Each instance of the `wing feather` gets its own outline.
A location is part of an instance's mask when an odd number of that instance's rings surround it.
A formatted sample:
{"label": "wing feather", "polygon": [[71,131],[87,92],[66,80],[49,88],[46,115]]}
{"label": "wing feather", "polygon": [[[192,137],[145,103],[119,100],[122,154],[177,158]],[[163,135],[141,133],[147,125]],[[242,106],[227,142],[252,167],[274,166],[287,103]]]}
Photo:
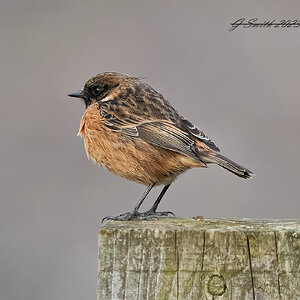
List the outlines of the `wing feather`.
{"label": "wing feather", "polygon": [[198,139],[215,151],[219,151],[215,144],[201,131],[189,121],[180,116],[167,100],[166,100],[159,94],[154,94],[150,100],[149,97],[147,103],[140,99],[138,110],[134,103],[133,99],[127,98],[126,102],[120,98],[115,98],[112,100],[99,103],[99,110],[105,124],[108,128],[121,134],[129,138],[140,138],[153,145],[166,149],[184,154],[194,158],[198,159],[194,149],[195,139]]}
{"label": "wing feather", "polygon": [[188,120],[181,117],[181,119],[183,123],[191,134],[200,140],[213,150],[219,152],[220,150],[211,140],[209,137],[204,134],[204,132],[203,132]]}
{"label": "wing feather", "polygon": [[190,138],[188,134],[182,131],[173,125],[167,122],[159,121],[155,121],[153,122],[147,122],[143,123],[137,127],[138,133],[139,133],[139,137],[154,145],[190,156],[196,159],[198,159],[192,149],[193,144],[194,146],[194,141]]}

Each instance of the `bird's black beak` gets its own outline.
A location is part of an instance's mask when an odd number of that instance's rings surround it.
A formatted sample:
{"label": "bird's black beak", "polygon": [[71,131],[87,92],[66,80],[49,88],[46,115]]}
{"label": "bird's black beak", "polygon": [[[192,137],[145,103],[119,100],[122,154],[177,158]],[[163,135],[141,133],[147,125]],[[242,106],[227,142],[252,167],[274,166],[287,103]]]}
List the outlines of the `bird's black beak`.
{"label": "bird's black beak", "polygon": [[73,93],[68,94],[68,96],[78,98],[84,99],[85,98],[83,92],[83,90],[80,90],[80,91]]}

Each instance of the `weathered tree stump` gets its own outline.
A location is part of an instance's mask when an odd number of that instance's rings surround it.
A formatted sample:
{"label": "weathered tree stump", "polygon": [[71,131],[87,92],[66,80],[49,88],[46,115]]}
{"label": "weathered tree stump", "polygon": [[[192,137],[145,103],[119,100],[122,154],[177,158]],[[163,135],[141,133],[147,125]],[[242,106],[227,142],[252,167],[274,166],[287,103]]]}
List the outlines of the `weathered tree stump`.
{"label": "weathered tree stump", "polygon": [[240,220],[218,219],[168,219],[152,221],[113,221],[106,224],[100,229],[99,235],[98,300],[121,299],[133,300],[158,299],[243,299],[268,299],[272,300],[281,299],[292,300],[300,299],[300,221],[284,220]]}

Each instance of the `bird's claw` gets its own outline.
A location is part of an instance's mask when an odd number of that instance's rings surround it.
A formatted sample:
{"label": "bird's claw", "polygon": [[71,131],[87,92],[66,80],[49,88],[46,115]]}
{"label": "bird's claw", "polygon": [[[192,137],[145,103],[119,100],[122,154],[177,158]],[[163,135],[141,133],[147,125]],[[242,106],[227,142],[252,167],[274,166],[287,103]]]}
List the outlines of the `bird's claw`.
{"label": "bird's claw", "polygon": [[140,212],[141,217],[145,219],[150,218],[155,218],[159,219],[159,217],[167,217],[171,215],[171,216],[175,217],[175,215],[174,213],[170,211],[166,211],[158,212],[151,209],[145,212],[141,213]]}
{"label": "bird's claw", "polygon": [[131,211],[133,212],[128,212],[121,214],[118,216],[110,216],[104,217],[102,220],[102,224],[104,221],[108,221],[115,220],[122,221],[131,220],[139,217],[139,213],[136,211]]}
{"label": "bird's claw", "polygon": [[175,215],[173,212],[169,211],[157,212],[153,210],[150,209],[150,210],[141,213],[137,211],[134,211],[121,214],[118,216],[109,216],[105,217],[102,219],[102,223],[106,221],[116,220],[119,221],[125,221],[134,219],[149,220],[155,219],[159,219],[159,217],[166,217],[170,216],[170,215],[175,217]]}

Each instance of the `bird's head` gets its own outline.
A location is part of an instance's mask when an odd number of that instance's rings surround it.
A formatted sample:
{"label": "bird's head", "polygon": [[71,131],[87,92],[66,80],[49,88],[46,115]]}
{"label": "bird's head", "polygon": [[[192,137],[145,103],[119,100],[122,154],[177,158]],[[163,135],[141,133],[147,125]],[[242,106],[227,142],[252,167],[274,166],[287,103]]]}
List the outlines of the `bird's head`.
{"label": "bird's head", "polygon": [[106,97],[113,92],[113,90],[120,86],[124,82],[132,77],[118,73],[112,72],[104,72],[106,73],[101,73],[93,77],[86,82],[83,89],[77,92],[68,94],[68,96],[73,97],[80,98],[84,100],[86,108],[92,104],[98,102],[105,100]]}

